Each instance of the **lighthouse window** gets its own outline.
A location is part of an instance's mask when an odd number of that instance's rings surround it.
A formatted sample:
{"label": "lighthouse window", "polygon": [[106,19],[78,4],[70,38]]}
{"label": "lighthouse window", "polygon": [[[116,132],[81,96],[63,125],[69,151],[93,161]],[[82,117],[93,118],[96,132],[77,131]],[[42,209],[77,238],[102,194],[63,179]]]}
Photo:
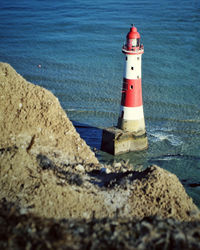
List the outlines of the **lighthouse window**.
{"label": "lighthouse window", "polygon": [[140,45],[140,39],[138,37],[137,42],[137,47],[141,46]]}
{"label": "lighthouse window", "polygon": [[126,55],[126,57],[126,62],[128,59]]}
{"label": "lighthouse window", "polygon": [[131,67],[131,70],[134,70],[134,67]]}
{"label": "lighthouse window", "polygon": [[130,89],[133,89],[133,85],[132,86],[131,84]]}
{"label": "lighthouse window", "polygon": [[139,79],[139,76],[137,76],[137,79]]}
{"label": "lighthouse window", "polygon": [[138,60],[141,58],[137,57],[137,61]]}
{"label": "lighthouse window", "polygon": [[132,41],[132,47],[136,47],[137,43],[137,41],[138,40],[134,39]]}
{"label": "lighthouse window", "polygon": [[140,45],[140,39],[139,38],[137,39],[133,39],[132,42],[132,47],[139,47]]}

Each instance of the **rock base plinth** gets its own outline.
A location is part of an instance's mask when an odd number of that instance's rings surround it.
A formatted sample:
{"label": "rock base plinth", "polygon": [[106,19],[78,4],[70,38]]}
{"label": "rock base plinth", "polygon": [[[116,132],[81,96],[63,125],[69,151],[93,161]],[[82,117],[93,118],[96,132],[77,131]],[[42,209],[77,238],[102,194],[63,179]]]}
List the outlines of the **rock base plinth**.
{"label": "rock base plinth", "polygon": [[148,148],[148,141],[146,133],[142,132],[138,133],[132,132],[127,132],[120,129],[116,127],[111,127],[103,130],[102,139],[101,150],[109,153],[115,155],[123,154],[124,153],[134,151],[141,151]]}

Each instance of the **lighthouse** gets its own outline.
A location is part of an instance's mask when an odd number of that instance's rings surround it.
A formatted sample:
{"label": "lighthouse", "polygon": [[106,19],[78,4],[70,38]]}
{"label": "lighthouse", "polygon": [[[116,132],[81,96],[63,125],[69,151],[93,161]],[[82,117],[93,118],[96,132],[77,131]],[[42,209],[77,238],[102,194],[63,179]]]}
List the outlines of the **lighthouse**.
{"label": "lighthouse", "polygon": [[126,42],[122,49],[125,56],[125,63],[123,79],[123,84],[121,102],[120,115],[118,121],[118,127],[124,131],[145,133],[145,126],[143,109],[142,92],[141,70],[142,62],[142,55],[144,52],[143,44],[142,46],[140,40],[140,35],[137,30],[137,28],[132,26],[126,38]]}
{"label": "lighthouse", "polygon": [[140,40],[140,35],[136,27],[132,26],[126,37],[126,41],[122,48],[122,51],[125,56],[125,63],[123,77],[123,84],[122,88],[121,101],[120,112],[117,126],[103,129],[102,138],[101,149],[111,154],[116,155],[132,151],[138,151],[146,149],[148,146],[148,141],[145,128],[145,124],[143,108],[142,93],[142,55],[144,52],[144,48]]}

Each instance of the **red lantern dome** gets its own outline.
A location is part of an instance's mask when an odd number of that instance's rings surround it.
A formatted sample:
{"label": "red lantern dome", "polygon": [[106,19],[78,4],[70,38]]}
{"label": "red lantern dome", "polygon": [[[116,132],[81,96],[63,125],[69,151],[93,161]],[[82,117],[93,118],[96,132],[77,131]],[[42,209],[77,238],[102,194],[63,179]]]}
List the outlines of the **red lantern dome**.
{"label": "red lantern dome", "polygon": [[140,45],[140,34],[137,32],[137,28],[133,26],[130,29],[130,30],[126,37],[126,48],[129,52],[130,50],[132,51],[136,49],[136,48],[139,49]]}
{"label": "red lantern dome", "polygon": [[139,38],[140,40],[140,34],[137,32],[137,28],[135,27],[131,27],[129,33],[127,35],[127,39],[138,39]]}

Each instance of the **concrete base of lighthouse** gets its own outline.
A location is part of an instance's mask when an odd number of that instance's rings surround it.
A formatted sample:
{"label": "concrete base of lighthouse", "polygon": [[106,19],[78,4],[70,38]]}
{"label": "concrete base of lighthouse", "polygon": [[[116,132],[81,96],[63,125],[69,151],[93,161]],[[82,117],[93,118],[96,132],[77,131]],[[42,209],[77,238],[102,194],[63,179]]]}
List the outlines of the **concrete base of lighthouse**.
{"label": "concrete base of lighthouse", "polygon": [[101,150],[109,153],[115,155],[117,155],[132,151],[140,151],[148,148],[148,141],[146,133],[142,132],[134,133],[136,132],[126,132],[116,127],[111,127],[103,130],[102,139]]}

